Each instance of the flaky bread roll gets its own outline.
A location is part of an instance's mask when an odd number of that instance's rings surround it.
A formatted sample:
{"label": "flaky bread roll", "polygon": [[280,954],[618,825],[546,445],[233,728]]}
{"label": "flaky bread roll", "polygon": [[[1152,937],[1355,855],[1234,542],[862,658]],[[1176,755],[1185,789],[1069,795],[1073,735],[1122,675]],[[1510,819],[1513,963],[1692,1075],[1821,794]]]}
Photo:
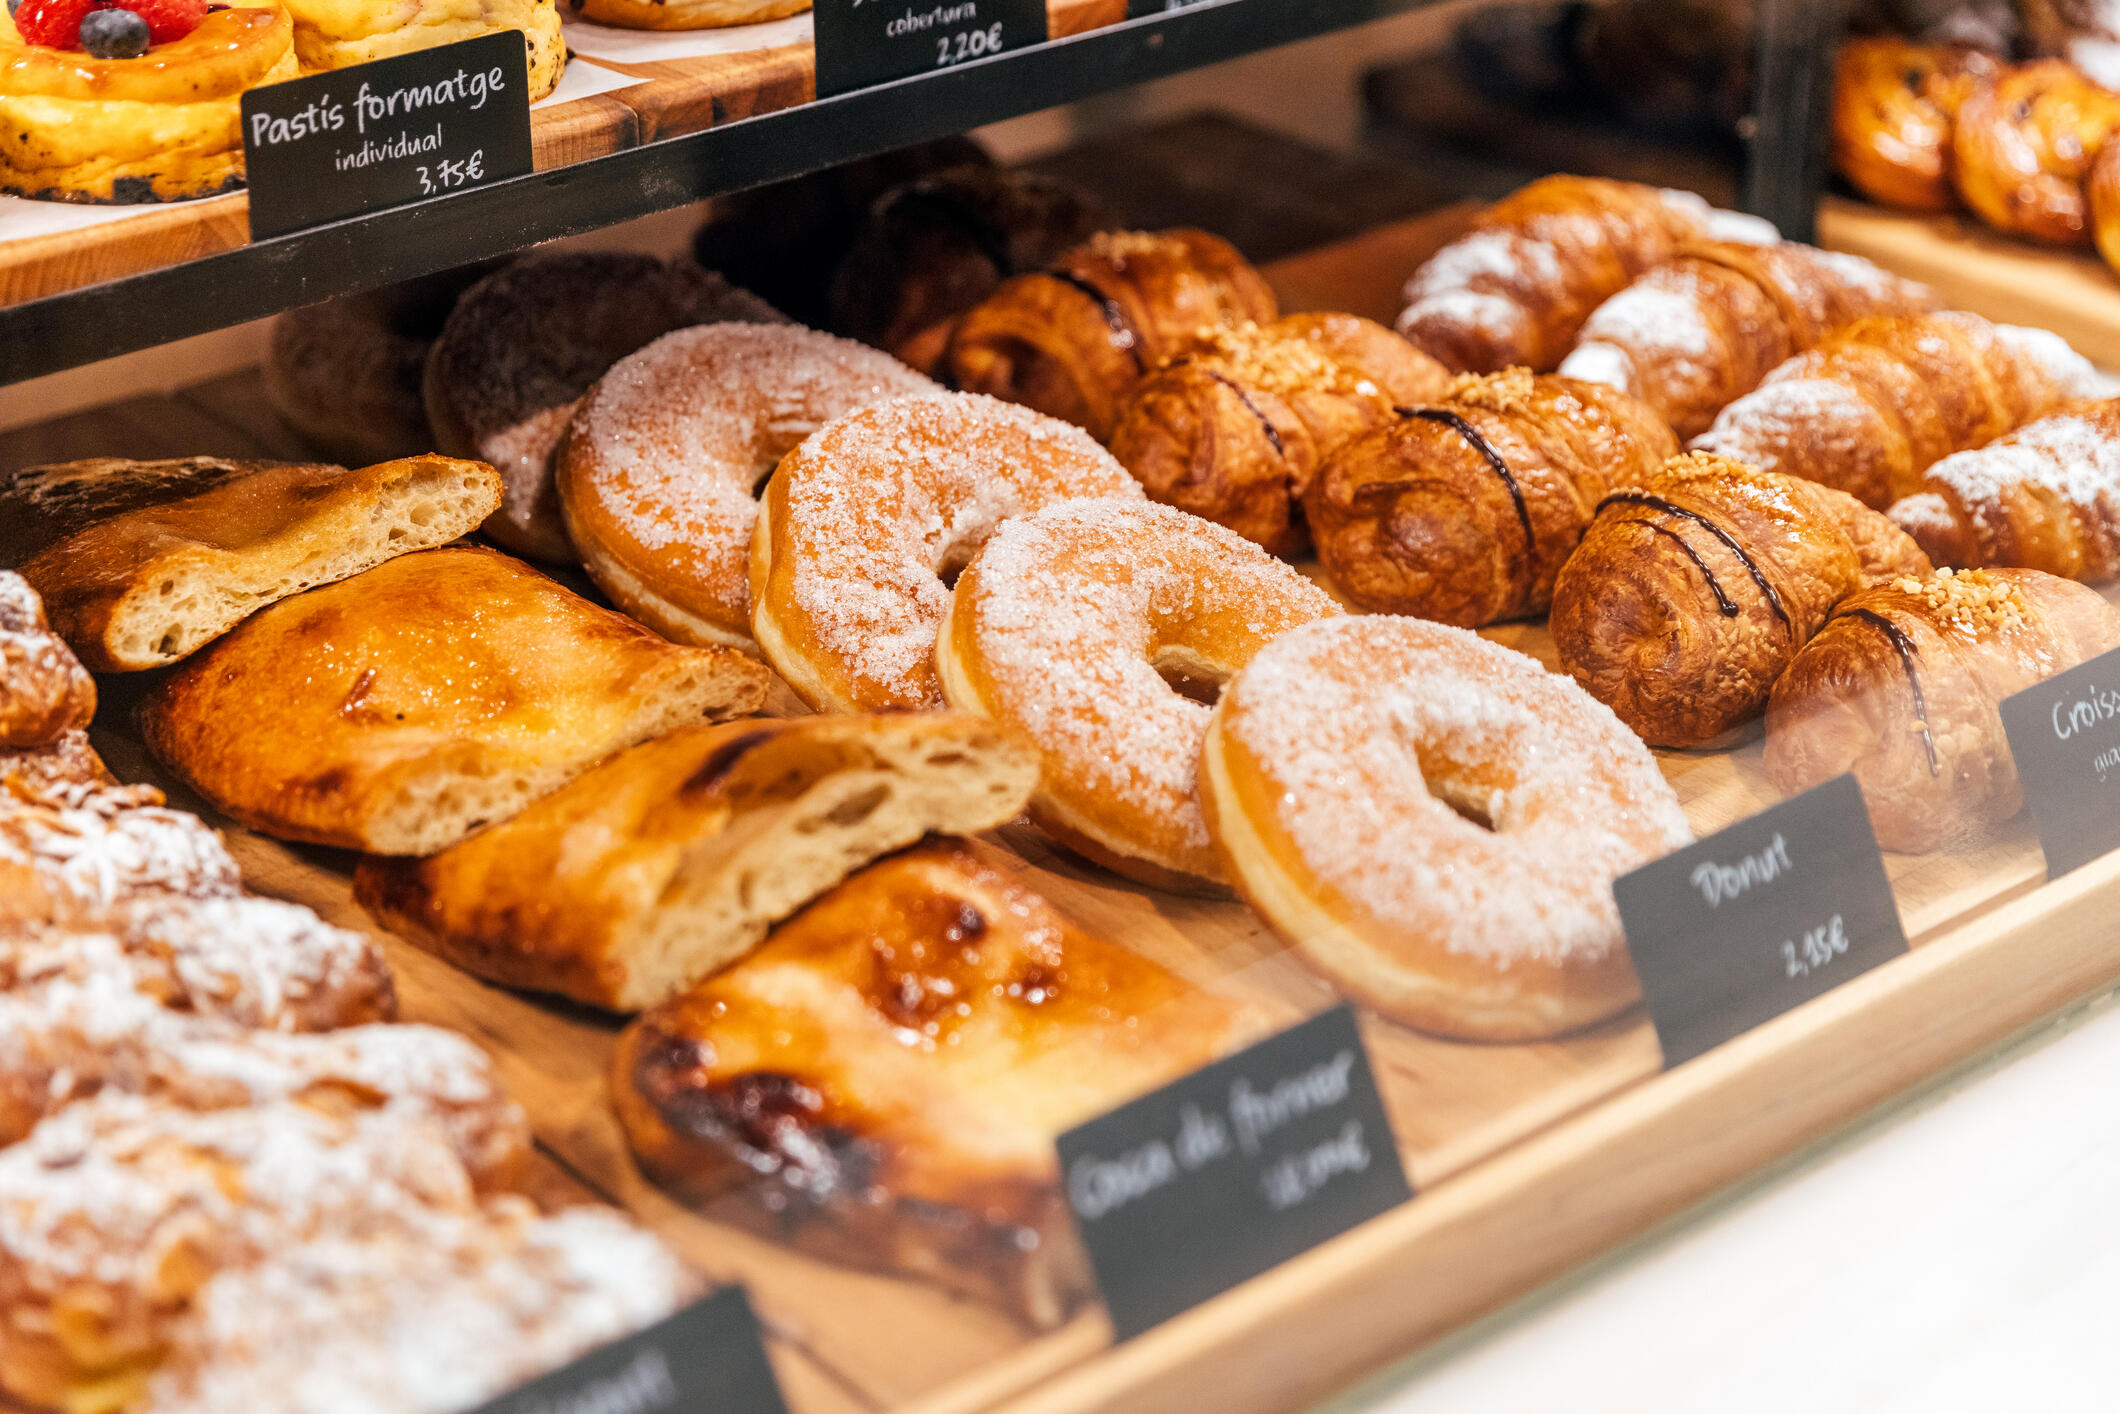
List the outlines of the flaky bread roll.
{"label": "flaky bread roll", "polygon": [[1143,381],[1128,398],[1110,444],[1114,454],[1154,498],[1224,525],[1276,554],[1297,554],[1309,541],[1300,501],[1323,463],[1353,439],[1391,421],[1393,406],[1424,403],[1444,396],[1451,376],[1439,363],[1381,325],[1349,314],[1297,314],[1265,324],[1209,329]]}
{"label": "flaky bread roll", "polygon": [[1765,763],[1776,784],[1790,794],[1853,770],[1880,843],[1887,849],[1918,852],[1936,849],[2018,813],[2023,792],[1998,709],[2002,699],[2120,645],[2120,612],[2094,590],[2035,570],[1943,570],[1927,576],[1905,576],[1850,596],[1795,658],[1774,688],[1768,710]]}
{"label": "flaky bread roll", "polygon": [[1669,260],[1684,240],[1709,239],[1766,242],[1776,239],[1774,227],[1758,218],[1716,209],[1691,193],[1605,179],[1556,174],[1536,181],[1480,212],[1471,231],[1434,254],[1409,280],[1397,328],[1407,338],[1454,370],[1491,374],[1516,365],[1547,372],[1556,367],[1591,311],[1648,269]]}
{"label": "flaky bread roll", "polygon": [[1363,610],[1420,616],[1467,627],[1541,612],[1550,600],[1555,575],[1581,538],[1601,497],[1612,487],[1649,476],[1679,446],[1667,427],[1644,403],[1602,385],[1511,370],[1495,376],[1461,376],[1440,402],[1404,409],[1394,424],[1348,444],[1321,469],[1305,499],[1321,565],[1336,590]]}
{"label": "flaky bread roll", "polygon": [[1063,255],[1048,270],[1015,276],[962,316],[951,336],[946,362],[957,388],[1003,398],[1082,426],[1101,442],[1109,439],[1124,399],[1145,375],[1203,327],[1276,318],[1278,303],[1264,279],[1228,242],[1202,231],[1181,229],[1162,232],[1104,232]]}
{"label": "flaky bread roll", "polygon": [[1037,783],[1037,757],[984,721],[944,713],[758,720],[684,729],[620,753],[522,814],[426,860],[366,859],[356,875],[356,897],[389,928],[479,976],[625,1012],[653,1005],[740,958],[764,938],[768,929],[863,865],[932,833],[973,834],[1005,823],[1020,813]]}
{"label": "flaky bread roll", "polygon": [[1613,386],[1646,401],[1685,439],[1707,430],[1722,407],[1754,388],[1778,364],[1816,344],[1835,328],[1871,314],[1916,314],[1937,308],[1940,300],[1929,287],[1894,275],[1858,256],[1829,252],[1795,242],[1756,245],[1722,242],[1687,244],[1675,259],[1645,274],[1594,310],[1560,369],[1561,374]]}
{"label": "flaky bread roll", "polygon": [[2037,420],[1982,447],[1955,454],[1932,465],[1922,476],[1922,490],[1895,503],[1888,514],[1941,566],[2034,568],[2068,579],[2092,581],[2120,577],[2120,399],[2079,405]]}
{"label": "flaky bread roll", "polygon": [[1880,510],[1920,489],[1921,472],[1942,457],[1986,442],[2072,400],[2109,394],[2111,384],[2057,336],[2046,331],[1991,323],[1975,314],[1950,311],[1918,316],[1875,316],[1857,321],[1774,369],[1756,390],[1728,405],[1692,447],[1839,489]]}
{"label": "flaky bread roll", "polygon": [[1844,597],[1875,582],[1930,568],[1917,545],[1888,521],[1845,495],[1800,479],[1762,472],[1727,459],[1695,453],[1675,459],[1647,482],[1611,493],[1555,583],[1550,628],[1562,667],[1650,744],[1679,747],[1699,745],[1758,715],[1783,670]]}

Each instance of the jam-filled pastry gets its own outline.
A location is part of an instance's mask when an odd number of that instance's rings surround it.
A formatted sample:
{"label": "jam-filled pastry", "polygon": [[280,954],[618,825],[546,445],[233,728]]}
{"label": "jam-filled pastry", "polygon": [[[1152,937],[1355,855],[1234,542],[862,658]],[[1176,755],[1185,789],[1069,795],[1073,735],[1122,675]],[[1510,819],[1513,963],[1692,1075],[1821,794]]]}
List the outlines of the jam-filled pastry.
{"label": "jam-filled pastry", "polygon": [[1832,154],[1836,170],[1864,194],[1889,206],[1943,212],[1957,206],[1950,170],[1953,125],[1961,106],[1974,91],[1993,82],[2003,67],[1990,55],[1965,46],[1913,44],[1894,35],[1849,39],[1838,56],[1831,114]]}
{"label": "jam-filled pastry", "polygon": [[1679,447],[1668,428],[1646,404],[1604,385],[1513,369],[1493,376],[1462,375],[1438,401],[1400,409],[1392,424],[1346,445],[1326,463],[1307,491],[1306,510],[1321,564],[1334,588],[1359,608],[1475,626],[1541,612],[1551,597],[1553,581],[1609,488],[1649,475]]}
{"label": "jam-filled pastry", "polygon": [[567,57],[556,0],[401,0],[385,7],[370,0],[282,0],[293,19],[295,49],[304,73],[333,70],[508,30],[521,31],[527,46],[530,101],[548,97],[558,84]]}
{"label": "jam-filled pastry", "polygon": [[1349,314],[1296,314],[1265,324],[1206,328],[1131,393],[1110,442],[1113,453],[1155,498],[1224,525],[1276,554],[1295,554],[1309,543],[1300,500],[1322,464],[1349,441],[1392,420],[1394,406],[1427,402],[1445,395],[1451,376],[1441,365],[1380,324]]}
{"label": "jam-filled pastry", "polygon": [[730,1197],[717,1211],[832,1259],[917,1276],[1003,1304],[1040,1327],[1055,1324],[1091,1290],[1053,1152],[1055,1135],[1252,1040],[1266,1019],[1078,928],[979,846],[937,840],[869,867],[780,927],[757,953],[637,1019],[621,1036],[610,1075],[613,1103],[635,1153],[654,1180],[696,1204]]}
{"label": "jam-filled pastry", "polygon": [[1279,313],[1275,297],[1263,277],[1228,242],[1202,231],[1181,229],[1156,233],[1132,231],[1104,232],[1063,255],[1047,270],[1016,276],[962,316],[951,338],[946,364],[958,388],[1002,398],[1077,424],[1101,441],[1108,441],[1126,397],[1145,376],[1206,326],[1271,320]]}
{"label": "jam-filled pastry", "polygon": [[1919,853],[1976,836],[1985,826],[2013,817],[2023,805],[2022,787],[2000,716],[1999,704],[2013,693],[2120,646],[2120,611],[2094,590],[2035,570],[1942,570],[1926,576],[1904,576],[1848,597],[1776,683],[1768,706],[1765,764],[1777,785],[1791,794],[1853,770],[1881,846]]}
{"label": "jam-filled pastry", "polygon": [[1696,746],[1758,715],[1774,682],[1843,598],[1880,581],[1929,569],[1927,558],[1901,530],[1841,492],[1718,457],[1689,452],[1644,481],[1612,491],[1597,504],[1595,519],[1555,581],[1549,625],[1563,669],[1652,746]]}
{"label": "jam-filled pastry", "polygon": [[2010,68],[1991,84],[1977,87],[1959,108],[1953,128],[1952,174],[1959,194],[1973,211],[1995,228],[2059,245],[2091,245],[2085,186],[2092,163],[2120,127],[2120,96],[2094,84],[2072,65],[2060,60],[2044,60]]}
{"label": "jam-filled pastry", "polygon": [[245,178],[239,97],[246,90],[299,75],[290,17],[275,0],[246,0],[209,7],[201,0],[95,8],[46,0],[26,0],[0,19],[0,192],[41,199],[104,204],[152,203],[213,195],[239,189]]}

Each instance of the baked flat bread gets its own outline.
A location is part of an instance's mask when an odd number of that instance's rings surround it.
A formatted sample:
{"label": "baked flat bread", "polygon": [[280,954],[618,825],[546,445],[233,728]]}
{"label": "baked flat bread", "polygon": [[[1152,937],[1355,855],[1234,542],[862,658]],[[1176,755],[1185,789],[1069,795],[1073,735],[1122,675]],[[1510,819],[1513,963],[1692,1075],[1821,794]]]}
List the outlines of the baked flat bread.
{"label": "baked flat bread", "polygon": [[1061,1186],[1053,1141],[1060,1132],[1215,1059],[1260,1034],[1272,1019],[1248,1005],[1205,992],[1145,957],[1081,932],[981,846],[937,840],[867,868],[781,926],[751,956],[636,1020],[621,1036],[610,1077],[614,1108],[645,1171],[680,1196],[836,1261],[909,1273],[1007,1306],[1040,1327],[1058,1323],[1090,1287]]}
{"label": "baked flat bread", "polygon": [[1037,756],[984,721],[961,715],[891,715],[758,720],[684,729],[621,753],[515,817],[426,860],[365,860],[356,877],[356,897],[386,926],[478,976],[626,1012],[655,1004],[736,960],[766,937],[767,929],[877,857],[935,833],[972,833],[1004,824],[1022,810],[1038,780]]}
{"label": "baked flat bread", "polygon": [[43,597],[54,627],[90,667],[103,672],[155,668],[181,660],[271,602],[359,573],[398,555],[447,543],[471,531],[500,504],[501,478],[485,463],[429,455],[354,469],[319,464],[195,458],[155,461],[98,458],[22,469],[0,489],[0,562],[14,564]]}
{"label": "baked flat bread", "polygon": [[447,547],[395,558],[361,575],[272,605],[178,667],[143,700],[139,719],[149,749],[208,800],[237,821],[281,838],[390,854],[435,854],[483,825],[506,819],[616,751],[681,725],[756,711],[771,675],[760,664],[732,650],[678,646],[578,596],[520,561],[477,547]]}

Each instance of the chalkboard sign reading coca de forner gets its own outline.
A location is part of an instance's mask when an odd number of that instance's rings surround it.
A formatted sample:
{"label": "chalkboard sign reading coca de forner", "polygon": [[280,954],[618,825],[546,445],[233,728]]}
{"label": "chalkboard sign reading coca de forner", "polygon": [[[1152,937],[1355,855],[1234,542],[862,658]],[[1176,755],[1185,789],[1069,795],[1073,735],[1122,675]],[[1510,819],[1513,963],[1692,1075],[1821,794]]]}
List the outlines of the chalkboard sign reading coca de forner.
{"label": "chalkboard sign reading coca de forner", "polygon": [[1045,42],[1049,37],[1047,0],[815,0],[813,12],[817,94],[822,98],[917,75],[953,68],[1010,50]]}
{"label": "chalkboard sign reading coca de forner", "polygon": [[252,239],[261,239],[526,174],[532,170],[527,53],[522,33],[508,31],[247,91],[241,101]]}
{"label": "chalkboard sign reading coca de forner", "polygon": [[726,1287],[635,1335],[598,1349],[477,1409],[473,1414],[709,1414],[787,1414],[762,1342],[761,1332],[742,1287]]}

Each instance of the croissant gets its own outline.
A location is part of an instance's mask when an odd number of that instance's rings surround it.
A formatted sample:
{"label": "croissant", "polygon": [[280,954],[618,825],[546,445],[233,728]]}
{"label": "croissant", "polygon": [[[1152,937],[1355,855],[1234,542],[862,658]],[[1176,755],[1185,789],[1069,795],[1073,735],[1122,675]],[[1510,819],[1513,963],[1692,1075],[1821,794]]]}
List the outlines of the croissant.
{"label": "croissant", "polygon": [[1263,277],[1228,243],[1203,231],[1177,230],[1160,233],[1106,231],[1065,254],[1049,270],[1013,277],[961,317],[950,339],[946,364],[959,389],[1002,397],[1082,426],[1100,441],[1108,440],[1124,399],[1150,370],[1174,353],[1203,327],[1226,323],[1271,321],[1278,313],[1275,297]]}
{"label": "croissant", "polygon": [[1933,464],[1923,476],[1923,491],[1894,503],[1888,514],[1939,564],[1963,567],[2005,566],[2032,569],[2074,580],[2094,581],[2120,577],[2120,399],[2078,405],[2031,423],[1980,448],[1959,453]]}
{"label": "croissant", "polygon": [[1594,521],[1554,584],[1550,628],[1560,666],[1652,745],[1683,747],[1702,744],[1759,714],[1780,674],[1844,597],[1881,580],[1930,568],[1917,545],[1887,519],[1840,492],[1708,454],[1690,453],[1665,464],[1653,477],[1603,498]]}
{"label": "croissant", "polygon": [[1834,168],[1862,193],[1888,206],[1944,212],[1957,206],[1950,173],[1951,134],[1959,109],[1974,91],[1993,83],[2002,68],[1991,55],[1959,45],[1915,45],[1895,36],[1852,39],[1840,50],[1831,105],[1831,137]]}
{"label": "croissant", "polygon": [[1404,290],[1408,304],[1396,326],[1406,337],[1453,369],[1486,374],[1519,365],[1542,371],[1554,370],[1592,310],[1648,269],[1669,259],[1684,240],[1715,239],[1763,243],[1777,239],[1773,226],[1758,218],[1716,209],[1690,193],[1613,180],[1555,174],[1532,183],[1481,212],[1469,233],[1445,246],[1416,271]]}
{"label": "croissant", "polygon": [[1834,487],[1879,510],[1920,489],[1920,474],[1945,455],[1987,442],[2077,397],[2096,396],[2110,388],[2106,380],[2057,336],[2042,330],[1994,324],[1969,313],[1951,311],[1919,316],[1875,316],[1856,321],[1771,371],[1757,389],[1729,404],[1691,446]]}
{"label": "croissant", "polygon": [[1598,500],[1612,487],[1645,477],[1679,448],[1668,428],[1638,400],[1600,385],[1513,369],[1494,376],[1462,375],[1441,402],[1402,410],[1399,420],[1346,446],[1322,468],[1306,495],[1305,508],[1322,567],[1336,590],[1364,610],[1415,615],[1466,627],[1539,613],[1550,600],[1555,576],[1588,525]]}
{"label": "croissant", "polygon": [[1109,444],[1113,453],[1154,498],[1215,521],[1278,554],[1294,554],[1309,543],[1300,501],[1322,463],[1353,438],[1392,421],[1394,404],[1420,403],[1442,396],[1452,377],[1440,364],[1379,324],[1348,314],[1302,314],[1263,324],[1213,328],[1143,381],[1126,402]]}
{"label": "croissant", "polygon": [[1856,774],[1879,842],[1888,849],[1921,853],[1957,841],[2018,813],[2024,798],[1998,709],[2004,697],[2120,645],[2120,611],[2092,589],[2033,570],[1943,570],[1928,576],[1906,576],[1852,595],[1796,657],[1773,690],[1768,710],[1765,764],[1776,785],[1792,793],[1851,770]]}
{"label": "croissant", "polygon": [[2045,60],[2010,68],[1991,85],[1977,87],[1959,108],[1953,131],[1952,165],[1956,189],[1969,207],[1991,226],[2059,245],[2090,245],[2084,181],[2094,159],[2120,126],[2120,96],[2096,86],[2064,60]]}
{"label": "croissant", "polygon": [[1101,213],[1094,199],[1050,177],[987,166],[967,166],[925,176],[896,187],[879,198],[832,276],[830,297],[834,329],[880,348],[926,374],[937,373],[957,318],[1019,271],[1039,270],[1101,229]]}
{"label": "croissant", "polygon": [[1732,243],[1700,243],[1684,247],[1676,259],[1647,273],[1593,311],[1559,372],[1616,387],[1648,402],[1683,439],[1706,431],[1721,408],[1755,387],[1777,364],[1815,345],[1832,330],[1866,315],[1922,313],[1937,308],[1939,300],[1929,287],[1891,274],[1859,256],[1831,253],[1791,241],[1761,246]]}

